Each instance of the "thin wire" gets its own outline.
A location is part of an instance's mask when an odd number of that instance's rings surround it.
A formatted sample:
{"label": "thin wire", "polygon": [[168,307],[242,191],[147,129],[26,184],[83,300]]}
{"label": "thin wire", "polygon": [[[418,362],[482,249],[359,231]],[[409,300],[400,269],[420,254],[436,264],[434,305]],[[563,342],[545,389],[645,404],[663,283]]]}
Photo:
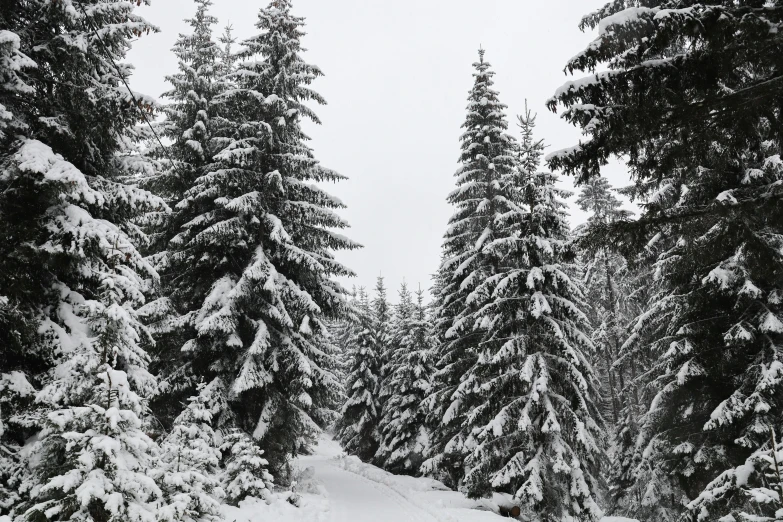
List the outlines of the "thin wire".
{"label": "thin wire", "polygon": [[164,154],[171,164],[173,168],[177,169],[177,164],[170,155],[168,149],[163,144],[158,134],[151,123],[136,97],[119,67],[115,61],[108,48],[89,17],[86,12],[82,3],[78,2],[73,2],[78,5],[85,18],[85,21],[89,28],[100,43],[106,57],[111,63],[128,91],[134,104],[138,109],[143,119],[147,124],[154,136]]}

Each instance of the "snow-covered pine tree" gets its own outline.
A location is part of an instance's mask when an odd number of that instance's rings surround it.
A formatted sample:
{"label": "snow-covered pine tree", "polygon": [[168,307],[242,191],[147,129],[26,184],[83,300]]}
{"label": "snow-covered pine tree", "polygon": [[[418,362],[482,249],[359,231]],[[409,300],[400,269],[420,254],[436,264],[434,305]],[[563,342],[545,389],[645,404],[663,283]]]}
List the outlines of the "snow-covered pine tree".
{"label": "snow-covered pine tree", "polygon": [[[211,138],[211,118],[216,114],[213,99],[217,93],[216,80],[219,74],[219,61],[222,51],[213,38],[213,27],[219,20],[208,13],[212,4],[212,0],[194,0],[196,11],[193,18],[185,20],[191,28],[191,34],[179,34],[172,51],[178,62],[178,72],[165,78],[172,88],[162,95],[169,101],[162,109],[166,117],[158,127],[161,133],[171,141],[163,158],[173,160],[174,164],[165,166],[164,171],[156,179],[156,192],[166,199],[173,205],[183,200],[184,193],[192,186],[194,180],[202,174],[206,165],[211,162],[211,154],[214,149]],[[188,218],[187,208],[179,208],[173,215],[174,219],[169,227],[171,231],[165,239],[167,243],[181,225],[181,221]]]}
{"label": "snow-covered pine tree", "polygon": [[[651,239],[659,237],[663,247],[656,264],[657,300],[650,305],[646,321],[660,326],[647,348],[657,359],[649,374],[651,387],[658,392],[643,418],[638,441],[643,448],[641,465],[670,479],[661,486],[655,513],[647,517],[644,506],[635,506],[641,519],[655,521],[680,518],[715,478],[741,465],[767,442],[770,427],[781,426],[781,345],[783,341],[781,259],[783,192],[780,187],[781,114],[766,102],[780,95],[779,41],[775,35],[783,22],[778,3],[712,2],[688,5],[672,1],[629,2],[617,0],[584,19],[583,26],[598,27],[598,39],[566,65],[569,70],[594,71],[607,64],[607,70],[564,85],[551,102],[567,107],[564,116],[589,135],[579,146],[552,155],[550,164],[584,180],[597,176],[608,156],[626,157],[638,199],[645,202],[643,217],[634,222],[619,222],[603,228],[592,238],[613,243],[630,255],[640,251]],[[638,472],[634,477],[641,490],[650,478]]]}
{"label": "snow-covered pine tree", "polygon": [[530,519],[545,522],[566,520],[597,521],[602,514],[595,500],[599,483],[598,471],[603,459],[601,415],[593,400],[597,397],[597,381],[590,363],[594,347],[584,332],[588,326],[581,287],[569,277],[569,231],[565,211],[564,193],[555,187],[556,176],[539,170],[543,142],[533,140],[534,117],[529,111],[518,119],[522,132],[518,167],[500,179],[515,206],[499,219],[493,240],[484,248],[500,260],[495,274],[480,283],[476,290],[478,309],[474,317],[487,327],[476,350],[478,357],[463,379],[472,385],[461,388],[460,397],[468,412],[465,418],[467,441],[466,475],[461,489],[473,498],[504,490],[519,500]]}
{"label": "snow-covered pine tree", "polygon": [[256,441],[241,430],[235,429],[227,435],[224,445],[228,453],[224,478],[225,488],[228,503],[236,506],[240,502],[250,497],[271,501],[273,478],[268,469],[268,463]]}
{"label": "snow-covered pine tree", "polygon": [[[650,349],[653,341],[664,334],[667,323],[667,317],[650,313],[660,298],[669,291],[655,279],[655,261],[659,252],[668,241],[657,235],[641,252],[625,262],[627,271],[614,281],[623,297],[622,315],[626,324],[614,367],[626,367],[625,387],[622,391],[623,401],[611,446],[610,463],[608,478],[607,512],[613,515],[638,516],[642,519],[656,520],[659,515],[664,516],[674,497],[673,493],[676,488],[667,472],[652,465],[644,459],[645,441],[639,436],[641,420],[658,391],[651,381],[654,377],[649,371],[655,361],[655,353]],[[601,247],[600,243],[594,243],[588,251],[592,252]],[[589,241],[592,230],[588,229],[582,241]]]}
{"label": "snow-covered pine tree", "polygon": [[25,82],[25,72],[35,68],[36,63],[22,51],[22,42],[19,34],[24,28],[15,18],[17,6],[9,6],[0,15],[0,46],[0,142],[4,147],[10,144],[16,133],[22,131],[25,127],[23,116],[22,99],[34,93],[34,87]]}
{"label": "snow-covered pine tree", "polygon": [[215,147],[212,138],[216,113],[214,99],[218,92],[219,67],[218,58],[221,50],[213,39],[212,29],[218,20],[208,12],[212,0],[195,0],[196,14],[186,21],[191,28],[191,34],[180,34],[172,50],[178,61],[178,72],[165,78],[172,88],[163,95],[169,102],[162,108],[166,120],[157,125],[159,131],[171,143],[162,150],[152,150],[153,154],[160,157],[160,168],[152,175],[143,177],[143,185],[165,199],[174,208],[170,214],[144,217],[151,225],[153,240],[151,256],[162,279],[161,297],[141,310],[154,333],[157,343],[153,355],[153,369],[162,381],[161,389],[153,404],[158,417],[168,427],[177,416],[188,397],[194,394],[198,377],[194,373],[187,356],[181,350],[183,343],[193,335],[193,325],[184,316],[192,305],[187,299],[193,285],[208,284],[192,277],[181,279],[183,257],[177,254],[178,248],[176,237],[183,225],[198,217],[204,209],[185,198],[185,194],[197,178],[207,173]]}
{"label": "snow-covered pine tree", "polygon": [[[622,257],[605,248],[590,248],[582,254],[584,284],[587,300],[591,305],[588,315],[594,328],[592,338],[601,355],[600,363],[595,366],[601,377],[601,381],[605,385],[604,402],[610,405],[609,411],[614,425],[618,423],[621,407],[626,403],[623,393],[625,378],[622,365],[615,368],[620,347],[623,341],[623,332],[627,322],[623,314],[625,301],[623,279],[628,274],[627,265]],[[581,210],[590,214],[588,222],[581,230],[588,230],[594,226],[598,226],[629,217],[628,213],[621,210],[622,202],[615,196],[607,178],[599,177],[586,182],[582,187],[576,202]]]}
{"label": "snow-covered pine tree", "polygon": [[773,428],[769,436],[770,440],[766,446],[753,453],[742,465],[724,472],[708,485],[698,498],[691,502],[688,507],[695,516],[694,520],[701,522],[716,520],[720,522],[754,522],[758,521],[773,522],[783,521],[783,446]]}
{"label": "snow-covered pine tree", "polygon": [[6,433],[6,430],[18,430],[25,426],[8,425],[7,420],[11,419],[30,408],[33,399],[36,391],[29,382],[25,374],[20,371],[11,371],[7,373],[0,373],[0,516],[9,514],[22,500],[18,491],[20,483],[24,476],[19,453],[19,434]]}
{"label": "snow-covered pine tree", "polygon": [[379,394],[382,406],[379,424],[380,445],[374,460],[381,467],[395,473],[418,474],[427,444],[427,438],[424,425],[426,411],[422,407],[422,403],[429,393],[432,372],[431,353],[433,346],[433,333],[422,291],[418,290],[416,303],[404,282],[399,292],[400,301],[396,307],[391,329],[390,356],[387,369],[387,375]]}
{"label": "snow-covered pine tree", "polygon": [[[330,329],[334,344],[337,350],[337,358],[339,363],[336,372],[338,379],[341,383],[346,383],[351,364],[351,359],[358,337],[358,329],[360,326],[357,311],[359,304],[359,290],[354,286],[351,292],[351,296],[348,305],[348,312],[343,318],[333,321]],[[337,411],[339,411],[345,402],[345,394],[343,394]]]}
{"label": "snow-covered pine tree", "polygon": [[433,442],[430,458],[424,463],[423,472],[438,476],[451,486],[456,486],[464,476],[463,461],[467,450],[464,446],[467,435],[464,429],[466,416],[470,407],[463,404],[462,394],[474,384],[466,379],[467,370],[475,364],[478,356],[478,347],[487,325],[476,321],[475,289],[486,279],[496,274],[501,260],[485,247],[496,239],[495,232],[506,214],[513,209],[513,198],[500,181],[514,169],[516,142],[507,132],[508,126],[504,112],[506,106],[500,102],[498,93],[492,88],[494,74],[481,49],[478,62],[474,63],[474,84],[468,95],[467,115],[461,140],[460,167],[455,175],[457,187],[448,197],[448,202],[457,208],[450,220],[443,246],[443,258],[438,275],[440,287],[436,295],[436,327],[439,343],[436,355],[433,392],[427,400]]}
{"label": "snow-covered pine tree", "polygon": [[129,243],[109,240],[117,229],[90,218],[86,211],[72,211],[81,220],[84,245],[99,249],[103,246],[108,264],[104,266],[100,258],[81,264],[86,273],[102,282],[100,294],[91,300],[61,284],[62,300],[57,309],[59,321],[49,320],[43,322],[65,357],[61,358],[49,377],[49,381],[36,398],[46,413],[41,431],[29,452],[29,462],[33,469],[22,489],[30,493],[30,506],[21,517],[25,520],[52,520],[89,521],[97,520],[146,522],[154,516],[161,493],[150,474],[156,464],[157,446],[142,430],[143,396],[149,396],[156,385],[154,377],[146,371],[148,357],[140,345],[146,333],[131,307],[141,298],[140,277],[132,272],[132,266],[114,265],[110,248],[122,248],[123,254],[113,254],[125,263],[127,254],[140,264],[144,262]]}
{"label": "snow-covered pine tree", "polygon": [[331,403],[340,387],[333,375],[334,354],[324,348],[328,319],[339,317],[345,312],[345,291],[333,278],[352,274],[334,259],[334,251],[358,247],[335,231],[348,226],[334,211],[344,205],[314,183],[341,180],[341,176],[321,166],[315,158],[300,127],[302,118],[318,119],[305,102],[323,100],[308,87],[321,71],[301,60],[302,19],[290,14],[290,3],[279,0],[260,10],[257,26],[259,34],[245,41],[229,88],[218,96],[214,142],[219,146],[212,163],[187,191],[178,206],[198,209],[172,242],[172,267],[176,269],[181,318],[189,323],[193,333],[183,346],[195,374],[223,380],[238,427],[260,442],[276,476],[282,480],[287,459],[306,448],[320,428],[322,406]]}
{"label": "snow-covered pine tree", "polygon": [[381,412],[381,407],[378,395],[380,386],[381,358],[373,331],[375,327],[375,315],[366,292],[360,288],[354,313],[357,324],[354,331],[356,336],[349,346],[352,351],[345,390],[346,400],[341,410],[341,417],[338,423],[337,437],[345,451],[356,456],[365,461],[370,461],[376,453],[379,446],[378,422]]}
{"label": "snow-covered pine tree", "polygon": [[376,353],[380,355],[381,371],[380,375],[382,384],[388,374],[388,366],[391,356],[392,347],[391,346],[393,333],[392,330],[392,309],[388,301],[387,291],[385,285],[384,278],[380,276],[376,279],[375,296],[371,302],[373,318],[373,328],[371,329],[372,341],[375,345]]}
{"label": "snow-covered pine tree", "polygon": [[234,71],[234,66],[236,62],[236,57],[233,52],[234,45],[237,43],[233,33],[233,25],[229,24],[224,27],[224,30],[219,39],[221,46],[219,56],[219,65],[218,69],[220,78],[224,81],[229,78]]}
{"label": "snow-covered pine tree", "polygon": [[[139,215],[165,207],[161,200],[118,181],[128,174],[117,155],[136,134],[134,127],[151,101],[136,95],[142,106],[136,106],[121,77],[130,74],[130,66],[120,63],[133,37],[155,29],[134,13],[135,4],[121,1],[50,2],[40,0],[9,3],[3,6],[0,36],[0,114],[0,222],[0,305],[3,369],[14,372],[16,385],[3,390],[4,409],[13,415],[3,419],[2,445],[13,448],[42,428],[35,446],[18,467],[25,475],[16,514],[29,507],[31,514],[48,505],[73,521],[89,512],[115,515],[115,520],[136,520],[150,512],[149,502],[159,493],[144,475],[156,448],[140,429],[143,400],[154,386],[142,345],[150,340],[133,309],[143,304],[143,280],[156,278],[154,271],[141,257],[133,244],[143,236],[130,220]],[[44,386],[31,410],[28,401],[15,411],[8,409],[8,390],[29,390],[31,385]],[[110,455],[101,442],[117,444]],[[103,490],[89,491],[97,483]]]}
{"label": "snow-covered pine tree", "polygon": [[161,445],[162,454],[160,467],[163,475],[159,479],[164,495],[164,505],[157,510],[157,520],[163,522],[211,522],[221,520],[220,505],[225,495],[220,482],[221,441],[219,435],[212,428],[212,414],[210,400],[214,394],[208,389],[216,383],[209,385],[199,384],[196,396],[189,398],[189,404],[176,419],[171,431]]}

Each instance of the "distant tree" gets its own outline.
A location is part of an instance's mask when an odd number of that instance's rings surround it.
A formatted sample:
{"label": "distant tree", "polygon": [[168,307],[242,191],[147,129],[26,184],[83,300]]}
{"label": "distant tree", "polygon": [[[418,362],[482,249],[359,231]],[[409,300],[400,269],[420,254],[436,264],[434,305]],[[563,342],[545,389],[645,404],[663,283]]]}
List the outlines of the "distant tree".
{"label": "distant tree", "polygon": [[[599,348],[603,361],[598,367],[607,385],[608,396],[613,424],[617,425],[620,414],[620,410],[624,402],[622,396],[625,381],[622,367],[614,368],[623,339],[623,331],[628,320],[623,314],[624,295],[622,278],[627,275],[627,266],[623,258],[605,248],[595,248],[583,254],[584,285],[591,308],[590,318],[594,327],[592,339]],[[589,230],[593,227],[607,224],[628,217],[628,212],[621,210],[622,203],[615,195],[606,178],[600,177],[591,180],[583,185],[576,202],[581,210],[590,213],[589,221],[582,229]]]}
{"label": "distant tree", "polygon": [[363,289],[360,289],[355,313],[356,327],[352,329],[354,337],[350,343],[350,362],[345,390],[346,400],[341,409],[341,417],[338,423],[337,436],[345,450],[365,461],[371,460],[379,446],[378,422],[381,411],[378,394],[380,385],[381,357],[373,330],[376,324],[375,317],[367,296]]}
{"label": "distant tree", "polygon": [[415,304],[407,285],[403,284],[399,293],[400,301],[396,308],[391,329],[390,355],[387,370],[387,375],[379,394],[382,407],[379,424],[380,444],[374,460],[383,468],[396,473],[418,474],[427,442],[424,426],[426,412],[421,404],[430,391],[430,380],[433,372],[431,358],[434,338],[422,291],[418,292]]}

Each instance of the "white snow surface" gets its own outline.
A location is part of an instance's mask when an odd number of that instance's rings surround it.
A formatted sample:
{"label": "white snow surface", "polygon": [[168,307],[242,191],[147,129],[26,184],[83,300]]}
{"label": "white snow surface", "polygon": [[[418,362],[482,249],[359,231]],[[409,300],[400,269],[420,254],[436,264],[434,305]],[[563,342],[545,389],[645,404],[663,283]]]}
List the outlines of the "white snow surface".
{"label": "white snow surface", "polygon": [[[450,490],[436,480],[393,475],[345,454],[337,442],[324,434],[313,455],[299,458],[294,465],[301,470],[311,470],[313,477],[310,484],[301,484],[302,507],[297,508],[281,500],[268,504],[258,500],[251,500],[241,503],[239,508],[225,507],[226,522],[500,522],[501,518],[496,513],[499,503],[512,504],[507,496],[497,495],[492,499],[471,501],[459,493]],[[606,516],[601,522],[637,522],[630,519]]]}

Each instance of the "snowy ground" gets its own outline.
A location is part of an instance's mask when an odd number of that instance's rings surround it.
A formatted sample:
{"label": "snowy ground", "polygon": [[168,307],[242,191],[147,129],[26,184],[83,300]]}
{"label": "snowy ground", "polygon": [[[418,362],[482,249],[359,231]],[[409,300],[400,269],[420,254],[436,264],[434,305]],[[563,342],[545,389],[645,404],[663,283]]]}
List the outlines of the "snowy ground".
{"label": "snowy ground", "polygon": [[[497,522],[501,520],[494,512],[503,498],[499,496],[492,500],[472,501],[446,488],[440,483],[432,479],[396,476],[364,463],[353,457],[346,457],[337,443],[324,437],[317,448],[314,455],[300,458],[296,464],[301,471],[311,468],[312,479],[301,485],[303,491],[301,508],[296,508],[283,501],[268,505],[258,502],[248,502],[237,508],[226,507],[226,522]],[[603,522],[634,522],[627,519],[607,518]]]}

